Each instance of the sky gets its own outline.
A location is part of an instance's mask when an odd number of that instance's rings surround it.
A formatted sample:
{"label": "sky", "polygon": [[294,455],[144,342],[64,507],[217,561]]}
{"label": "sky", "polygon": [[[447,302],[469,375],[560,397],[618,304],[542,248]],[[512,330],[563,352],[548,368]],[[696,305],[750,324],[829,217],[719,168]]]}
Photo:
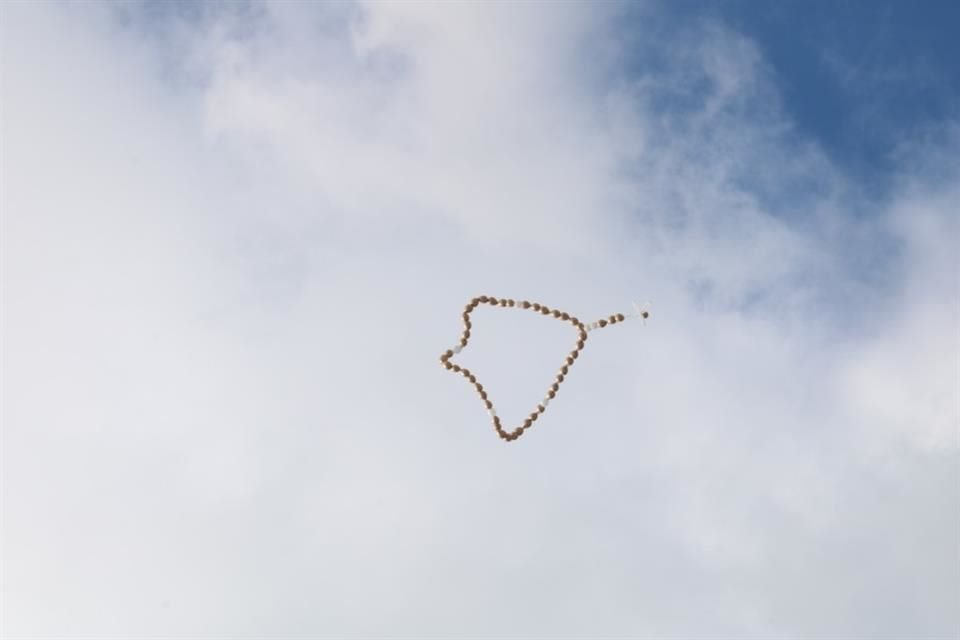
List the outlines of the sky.
{"label": "sky", "polygon": [[957,113],[960,90],[960,66],[953,62],[960,54],[952,26],[960,20],[960,7],[956,3],[931,1],[917,5],[901,2],[778,3],[766,5],[741,2],[679,4],[673,15],[682,21],[692,11],[719,19],[755,42],[777,75],[777,86],[791,121],[867,189],[882,192],[885,180],[895,175],[899,167],[894,151],[908,138],[922,136],[929,125],[950,120]]}
{"label": "sky", "polygon": [[[0,5],[0,212],[2,216],[2,633],[9,638],[518,638],[960,638],[960,189],[960,65],[951,3],[631,3],[108,3],[10,2]],[[649,300],[651,317],[598,331],[537,425],[514,444],[498,439],[476,394],[437,359],[459,339],[462,306],[478,294],[534,300],[592,321]],[[570,347],[569,329],[532,314],[486,308],[475,312],[471,343],[457,359],[478,374],[508,425],[530,410]]]}

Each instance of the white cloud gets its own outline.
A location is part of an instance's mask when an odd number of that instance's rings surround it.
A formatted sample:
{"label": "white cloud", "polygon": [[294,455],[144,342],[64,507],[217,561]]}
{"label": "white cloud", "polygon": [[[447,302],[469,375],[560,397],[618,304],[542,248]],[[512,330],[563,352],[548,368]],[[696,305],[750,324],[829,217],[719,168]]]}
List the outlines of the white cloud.
{"label": "white cloud", "polygon": [[[6,5],[3,23],[3,449],[4,631],[12,635],[347,635],[920,636],[956,631],[958,499],[957,384],[956,175],[942,155],[922,152],[948,180],[936,183],[904,163],[903,186],[865,222],[851,214],[867,207],[840,171],[793,131],[779,111],[773,78],[753,45],[718,25],[700,25],[669,43],[639,24],[636,38],[671,61],[634,78],[618,72],[633,42],[612,40],[620,9],[587,6],[370,4],[358,5],[243,5],[155,23],[141,6],[116,10],[86,6]],[[513,446],[497,442],[470,390],[437,367],[436,356],[455,338],[460,305],[478,292],[536,298],[590,318],[626,307],[637,294],[655,299],[653,320],[597,333],[542,423]],[[463,358],[479,372],[508,417],[528,408],[568,344],[561,330],[489,310]],[[882,262],[889,282],[863,273],[870,262]],[[887,256],[878,240],[903,248]]]}
{"label": "white cloud", "polygon": [[957,184],[911,189],[892,207],[889,220],[897,237],[901,239],[905,273],[895,282],[889,302],[881,310],[888,320],[880,323],[878,333],[859,347],[842,370],[843,379],[853,416],[867,420],[869,427],[900,439],[908,445],[933,452],[956,452],[960,447],[960,301],[960,265],[955,254],[956,242],[960,235],[955,207],[960,198]]}

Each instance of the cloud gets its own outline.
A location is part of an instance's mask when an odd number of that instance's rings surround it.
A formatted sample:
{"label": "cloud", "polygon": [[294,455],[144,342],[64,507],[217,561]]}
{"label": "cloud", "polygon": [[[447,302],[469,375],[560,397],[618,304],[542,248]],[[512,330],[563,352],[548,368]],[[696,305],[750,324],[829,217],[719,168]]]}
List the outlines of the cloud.
{"label": "cloud", "polygon": [[[656,9],[475,5],[364,3],[206,6],[196,13],[154,15],[151,6],[8,5],[3,20],[3,502],[5,630],[10,635],[553,635],[712,636],[941,635],[956,630],[958,498],[956,213],[955,143],[914,149],[890,200],[871,201],[783,116],[774,76],[751,43],[720,23],[701,23],[666,35],[654,28]],[[654,298],[654,319],[597,333],[542,423],[513,446],[498,442],[470,390],[437,367],[436,356],[455,339],[460,305],[477,293],[535,298],[591,318],[622,309],[637,295]],[[560,328],[492,311],[478,315],[476,339],[462,356],[490,387],[503,416],[521,415],[539,395],[570,339]]]}
{"label": "cloud", "polygon": [[902,439],[908,445],[933,452],[956,452],[960,419],[957,378],[960,317],[960,286],[957,261],[951,247],[960,232],[954,210],[959,194],[955,183],[923,189],[913,185],[891,208],[888,222],[902,243],[903,262],[906,267],[882,311],[889,319],[877,335],[865,341],[842,369],[847,396],[853,406],[852,415],[868,418],[872,428],[884,430]]}

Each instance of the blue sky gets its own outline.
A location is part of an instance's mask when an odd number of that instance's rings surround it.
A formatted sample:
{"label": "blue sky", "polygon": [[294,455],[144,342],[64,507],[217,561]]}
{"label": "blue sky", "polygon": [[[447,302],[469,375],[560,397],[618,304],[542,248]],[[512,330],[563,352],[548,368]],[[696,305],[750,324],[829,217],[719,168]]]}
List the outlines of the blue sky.
{"label": "blue sky", "polygon": [[[960,354],[958,66],[950,37],[956,9],[873,3],[432,3],[363,1],[339,3],[3,3],[0,132],[2,239],[2,423],[3,633],[12,637],[453,637],[824,638],[955,637],[960,631]],[[459,337],[462,306],[476,294],[532,299],[592,321],[652,299],[652,317],[594,333],[546,415],[516,443],[502,443],[473,391],[437,363]],[[478,374],[508,427],[530,410],[570,348],[568,332],[543,318],[482,308],[460,362]]]}
{"label": "blue sky", "polygon": [[953,2],[782,2],[772,3],[684,0],[661,4],[668,20],[682,24],[694,18],[715,18],[755,42],[775,74],[786,111],[802,134],[816,140],[839,164],[862,180],[868,188],[883,190],[897,163],[891,156],[900,145],[930,135],[930,128],[956,119],[960,101],[960,50],[954,26],[960,22],[960,5]]}

